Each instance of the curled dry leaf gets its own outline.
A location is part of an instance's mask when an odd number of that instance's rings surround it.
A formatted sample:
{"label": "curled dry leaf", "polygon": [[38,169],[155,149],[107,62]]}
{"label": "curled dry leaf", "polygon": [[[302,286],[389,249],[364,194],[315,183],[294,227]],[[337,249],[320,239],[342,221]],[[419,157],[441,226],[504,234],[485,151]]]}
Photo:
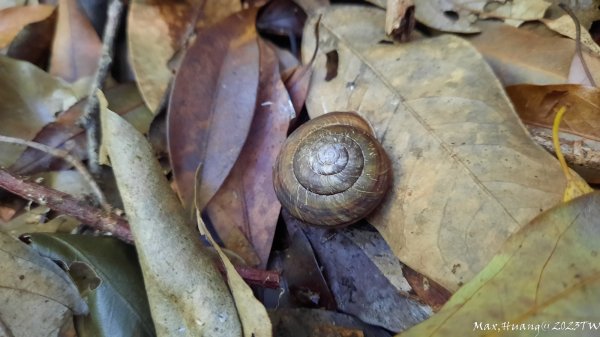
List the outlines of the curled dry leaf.
{"label": "curled dry leaf", "polygon": [[561,148],[567,162],[576,171],[587,181],[591,183],[600,183],[600,135],[598,113],[600,109],[600,89],[593,87],[566,84],[541,86],[522,84],[505,87],[506,91],[513,103],[521,119],[527,126],[534,139],[548,151],[554,154],[555,150],[552,139],[552,128],[557,109],[561,107],[566,107],[567,111],[560,126],[560,140]]}
{"label": "curled dry leaf", "polygon": [[[308,112],[314,117],[330,111],[357,111],[372,123],[376,134],[392,161],[394,186],[384,202],[368,219],[380,232],[401,261],[450,290],[455,290],[484,267],[504,241],[537,214],[561,201],[565,180],[555,159],[535,144],[526,133],[502,88],[480,54],[464,40],[453,36],[445,36],[400,45],[378,44],[385,35],[380,23],[384,17],[384,11],[359,7],[336,7],[322,16],[320,48],[316,61],[307,103]],[[337,50],[339,57],[338,77],[326,82],[326,52]],[[303,50],[306,59],[312,51],[316,42],[305,32]],[[307,26],[314,24],[315,18]]]}
{"label": "curled dry leaf", "polygon": [[223,234],[231,231],[232,226],[236,226],[251,243],[257,255],[258,261],[253,261],[253,256],[244,256],[247,262],[258,264],[264,268],[267,262],[281,206],[273,190],[273,168],[275,160],[286,137],[291,118],[295,115],[293,107],[279,74],[278,63],[274,50],[264,42],[259,41],[261,72],[254,116],[247,139],[235,164],[226,180],[207,207],[213,225],[227,248],[231,249],[241,254],[245,249],[239,251],[234,248],[244,241],[236,240],[228,240]]}
{"label": "curled dry leaf", "polygon": [[[472,280],[455,293],[441,311],[422,324],[402,334],[401,337],[465,336],[476,334],[481,335],[523,336],[525,330],[534,329],[543,335],[555,332],[566,336],[575,333],[548,322],[563,321],[577,321],[566,329],[577,327],[577,333],[597,330],[597,320],[600,310],[595,300],[600,294],[599,278],[600,268],[597,256],[600,249],[600,241],[597,220],[600,216],[600,193],[592,193],[552,209],[539,216],[510,238],[486,267]],[[498,302],[498,294],[502,294],[502,301]],[[491,330],[493,324],[497,324],[498,329]],[[503,322],[510,322],[504,329]],[[551,331],[557,328],[562,331]]]}
{"label": "curled dry leaf", "polygon": [[[202,211],[226,179],[238,157],[248,135],[254,113],[259,79],[259,56],[255,23],[257,9],[253,8],[233,15],[206,29],[199,33],[194,43],[188,50],[173,85],[168,114],[168,136],[170,158],[178,193],[187,211],[191,213],[194,198],[194,186],[197,192],[196,207]],[[201,166],[197,183],[195,172],[199,165]]]}
{"label": "curled dry leaf", "polygon": [[0,48],[6,48],[25,26],[32,23],[41,21],[49,17],[53,12],[55,7],[50,5],[34,5],[30,6],[26,6],[7,8],[0,11]]}
{"label": "curled dry leaf", "polygon": [[197,237],[197,232],[191,227],[183,214],[179,201],[166,180],[149,144],[142,135],[123,119],[106,108],[105,100],[101,99],[101,107],[103,146],[108,152],[119,189],[135,241],[153,318],[158,336],[239,336],[242,330],[232,298],[207,249],[203,247]]}
{"label": "curled dry leaf", "polygon": [[560,130],[594,140],[600,141],[600,121],[598,113],[600,109],[600,88],[568,84],[539,86],[535,85],[521,84],[506,87],[506,91],[511,99],[520,118],[527,124],[543,127],[551,129],[553,124],[556,109],[562,106],[569,107],[561,124]]}
{"label": "curled dry leaf", "polygon": [[52,49],[49,73],[59,77],[69,82],[74,82],[85,77],[89,77],[95,74],[101,54],[102,44],[100,39],[87,17],[80,8],[77,0],[59,0],[58,11],[58,18],[55,36]]}
{"label": "curled dry leaf", "polygon": [[408,41],[415,25],[414,8],[414,0],[388,0],[386,10],[386,21],[385,28],[386,34],[393,37],[399,41]]}
{"label": "curled dry leaf", "polygon": [[137,80],[139,88],[148,107],[153,113],[157,113],[173,74],[168,67],[168,62],[175,53],[185,45],[187,39],[194,29],[195,25],[202,27],[209,26],[235,12],[241,10],[240,1],[234,0],[219,1],[199,0],[172,1],[168,0],[133,0],[131,4],[128,17],[127,31],[130,57]]}
{"label": "curled dry leaf", "polygon": [[0,330],[3,336],[23,337],[28,336],[58,337],[60,329],[72,319],[72,315],[84,315],[89,311],[86,303],[81,297],[75,285],[68,275],[51,260],[40,256],[34,251],[21,242],[0,231],[0,264],[4,270],[0,275]]}

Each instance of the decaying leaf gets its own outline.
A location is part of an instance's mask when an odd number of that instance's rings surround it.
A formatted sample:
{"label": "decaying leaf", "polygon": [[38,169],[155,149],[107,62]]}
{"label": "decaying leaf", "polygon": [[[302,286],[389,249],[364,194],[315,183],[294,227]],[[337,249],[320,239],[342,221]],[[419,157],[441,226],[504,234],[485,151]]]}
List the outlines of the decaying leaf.
{"label": "decaying leaf", "polygon": [[[230,16],[209,28],[199,33],[194,43],[187,52],[173,85],[168,114],[168,135],[170,158],[178,193],[187,211],[192,209],[194,189],[197,183],[197,208],[204,209],[228,175],[237,159],[248,135],[255,107],[259,76],[259,56],[255,23],[257,9],[253,8]],[[201,173],[195,183],[195,171],[201,164]]]}
{"label": "decaying leaf", "polygon": [[51,337],[58,337],[60,329],[72,319],[72,314],[80,315],[88,313],[88,307],[86,303],[81,297],[76,287],[67,274],[52,261],[40,256],[21,242],[0,231],[0,261],[3,271],[0,275],[0,332],[3,336],[20,337],[32,336]]}
{"label": "decaying leaf", "polygon": [[[30,63],[14,60],[0,55],[0,121],[0,134],[24,139],[31,140],[47,124],[55,120],[55,114],[64,111],[76,102],[82,95],[70,85],[48,74]],[[0,165],[7,167],[13,164],[26,148],[22,146],[0,144],[0,150],[2,154],[0,158]]]}
{"label": "decaying leaf", "polygon": [[[402,334],[401,337],[494,335],[511,336],[522,336],[528,333],[549,336],[555,334],[563,336],[574,335],[584,335],[597,330],[597,320],[600,310],[595,300],[600,294],[598,282],[600,267],[597,256],[600,249],[598,222],[600,215],[600,193],[592,193],[552,209],[539,216],[508,240],[486,268],[456,293],[440,312],[425,322]],[[560,321],[570,324],[568,328],[561,327]]]}
{"label": "decaying leaf", "polygon": [[151,317],[141,272],[134,247],[124,243],[114,238],[63,234],[31,234],[30,239],[30,246],[41,255],[63,263],[73,270],[73,263],[85,263],[95,272],[101,281],[86,298],[90,311],[89,315],[76,317],[75,324],[80,337],[107,337],[154,336],[154,328]]}
{"label": "decaying leaf", "polygon": [[[560,202],[565,183],[558,163],[529,138],[498,81],[481,56],[465,41],[451,35],[399,45],[378,44],[385,35],[380,23],[385,13],[376,9],[356,7],[333,7],[322,17],[319,53],[315,62],[307,108],[312,117],[331,111],[357,111],[370,121],[392,162],[394,186],[384,202],[368,219],[380,232],[401,261],[450,290],[455,290],[485,266],[506,239],[540,212]],[[325,53],[337,49],[339,58],[338,77],[325,82]],[[305,32],[304,57],[310,55],[316,42]]]}
{"label": "decaying leaf", "polygon": [[58,18],[55,36],[53,43],[51,57],[49,73],[59,77],[69,82],[74,82],[85,77],[90,77],[95,74],[101,54],[102,44],[100,38],[94,29],[86,15],[81,11],[77,0],[59,0],[58,13]]}
{"label": "decaying leaf", "polygon": [[54,10],[54,6],[48,5],[35,5],[31,6],[24,6],[8,8],[0,10],[0,48],[4,48],[8,46],[21,30],[28,24],[44,20],[52,14]]}
{"label": "decaying leaf", "polygon": [[202,26],[209,26],[214,23],[241,9],[241,3],[236,0],[219,1],[195,0],[176,1],[162,0],[136,0],[131,2],[128,18],[128,41],[131,61],[135,72],[139,88],[149,109],[154,113],[158,113],[159,107],[172,77],[172,73],[167,64],[176,51],[183,47],[187,38],[194,29],[195,25]]}
{"label": "decaying leaf", "polygon": [[415,25],[414,8],[414,0],[388,0],[386,8],[386,21],[385,28],[386,34],[393,37],[399,41],[408,41]]}
{"label": "decaying leaf", "polygon": [[240,336],[241,329],[234,303],[224,281],[214,265],[209,253],[200,243],[197,234],[186,219],[176,196],[170,187],[148,143],[142,135],[123,119],[106,108],[106,101],[101,98],[101,107],[103,146],[108,152],[136,244],[145,285],[156,330],[158,336]]}

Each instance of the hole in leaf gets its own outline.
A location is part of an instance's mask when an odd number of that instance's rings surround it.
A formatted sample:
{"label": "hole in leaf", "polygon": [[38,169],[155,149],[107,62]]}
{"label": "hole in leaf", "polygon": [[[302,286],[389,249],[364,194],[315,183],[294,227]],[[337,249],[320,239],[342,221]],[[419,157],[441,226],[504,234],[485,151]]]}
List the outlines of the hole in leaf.
{"label": "hole in leaf", "polygon": [[453,21],[457,21],[459,19],[459,15],[456,11],[448,10],[443,12],[444,16],[445,16],[449,19]]}
{"label": "hole in leaf", "polygon": [[337,76],[338,64],[339,58],[337,50],[329,51],[326,55],[326,66],[327,72],[325,77],[325,81],[329,81],[333,79]]}

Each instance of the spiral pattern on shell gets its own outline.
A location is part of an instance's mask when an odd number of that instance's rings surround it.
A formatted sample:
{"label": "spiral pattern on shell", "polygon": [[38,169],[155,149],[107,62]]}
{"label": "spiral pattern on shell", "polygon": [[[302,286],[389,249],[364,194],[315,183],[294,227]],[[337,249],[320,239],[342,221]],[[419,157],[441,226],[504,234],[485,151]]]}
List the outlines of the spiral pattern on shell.
{"label": "spiral pattern on shell", "polygon": [[276,194],[280,202],[294,217],[311,224],[325,226],[340,226],[352,224],[369,214],[381,201],[391,184],[391,167],[389,159],[382,147],[376,139],[370,126],[359,114],[352,112],[332,112],[313,119],[301,126],[288,137],[281,150],[274,169],[274,185]]}

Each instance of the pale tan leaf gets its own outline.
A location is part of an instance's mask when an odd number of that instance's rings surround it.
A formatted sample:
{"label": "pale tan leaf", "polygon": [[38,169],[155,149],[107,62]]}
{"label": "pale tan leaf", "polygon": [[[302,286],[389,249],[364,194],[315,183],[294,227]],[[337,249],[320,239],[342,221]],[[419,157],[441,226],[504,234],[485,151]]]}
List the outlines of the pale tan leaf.
{"label": "pale tan leaf", "polygon": [[594,192],[552,209],[541,215],[510,238],[485,269],[455,294],[440,312],[421,324],[398,336],[404,337],[445,336],[504,336],[508,337],[527,336],[596,336],[599,325],[597,321],[600,310],[596,299],[600,296],[598,252],[600,248],[598,221],[600,214],[600,194]]}
{"label": "pale tan leaf", "polygon": [[[309,113],[314,116],[331,111],[357,111],[370,121],[393,163],[394,185],[383,205],[368,219],[377,227],[400,260],[449,289],[455,290],[482,269],[506,239],[540,212],[560,202],[566,184],[557,161],[533,142],[525,131],[502,88],[480,54],[464,40],[454,36],[446,36],[398,45],[377,43],[385,36],[381,24],[385,13],[376,9],[356,7],[336,7],[327,12],[321,22],[319,53],[316,60],[307,105]],[[339,53],[338,76],[326,82],[326,53],[333,50]],[[314,49],[315,40],[306,32],[302,52],[306,60]],[[306,26],[313,30],[315,18]]]}
{"label": "pale tan leaf", "polygon": [[251,288],[249,287],[238,273],[229,259],[212,237],[210,233],[207,229],[199,213],[197,215],[198,226],[200,233],[206,236],[218,254],[226,270],[228,284],[235,302],[242,325],[244,337],[272,337],[272,326],[267,312],[263,304],[257,300]]}
{"label": "pale tan leaf", "polygon": [[206,248],[201,245],[196,232],[186,221],[180,204],[175,194],[171,189],[146,139],[126,121],[106,108],[107,103],[101,96],[101,107],[103,145],[108,153],[136,244],[152,314],[158,336],[240,336],[241,329],[234,303],[224,281],[218,272]]}
{"label": "pale tan leaf", "polygon": [[72,319],[73,314],[86,314],[88,310],[87,305],[80,295],[76,287],[67,274],[52,261],[40,256],[30,249],[26,245],[4,233],[0,231],[0,264],[4,270],[0,275],[0,325],[6,331],[0,330],[0,335],[18,337],[34,336],[51,337],[58,336],[59,330]]}

